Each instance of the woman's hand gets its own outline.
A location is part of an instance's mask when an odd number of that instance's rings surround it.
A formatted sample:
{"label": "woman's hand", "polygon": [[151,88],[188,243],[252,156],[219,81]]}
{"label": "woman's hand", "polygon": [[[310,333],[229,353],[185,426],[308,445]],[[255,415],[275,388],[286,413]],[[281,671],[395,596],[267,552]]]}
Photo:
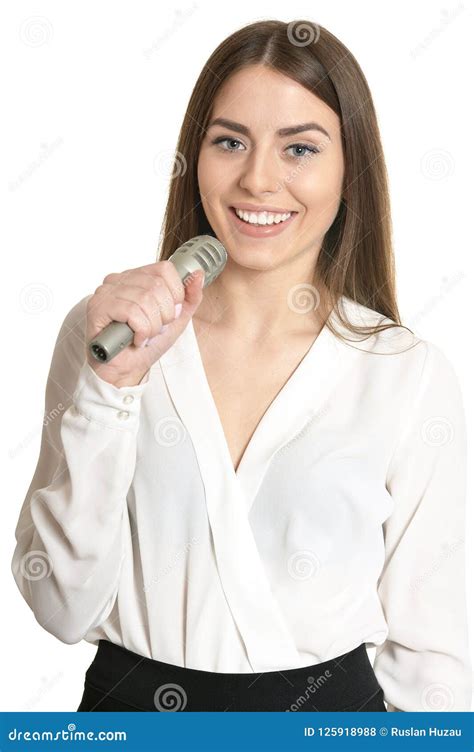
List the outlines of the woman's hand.
{"label": "woman's hand", "polygon": [[[133,341],[108,363],[98,362],[87,349],[88,362],[100,378],[118,387],[138,385],[155,361],[170,348],[183,331],[202,300],[203,271],[195,272],[183,284],[176,269],[171,261],[165,260],[123,272],[108,274],[87,303],[86,345],[111,321],[126,322],[134,332]],[[147,347],[140,347],[148,340]]]}

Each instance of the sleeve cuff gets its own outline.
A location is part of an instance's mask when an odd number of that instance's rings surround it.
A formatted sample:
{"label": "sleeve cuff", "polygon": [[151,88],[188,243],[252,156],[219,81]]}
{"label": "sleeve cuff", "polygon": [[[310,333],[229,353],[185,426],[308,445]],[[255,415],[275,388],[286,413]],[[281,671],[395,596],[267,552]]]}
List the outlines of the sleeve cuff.
{"label": "sleeve cuff", "polygon": [[115,429],[132,431],[138,428],[142,394],[146,388],[148,381],[148,372],[138,385],[117,387],[101,379],[86,359],[79,372],[76,388],[73,395],[73,403],[78,412],[87,419]]}

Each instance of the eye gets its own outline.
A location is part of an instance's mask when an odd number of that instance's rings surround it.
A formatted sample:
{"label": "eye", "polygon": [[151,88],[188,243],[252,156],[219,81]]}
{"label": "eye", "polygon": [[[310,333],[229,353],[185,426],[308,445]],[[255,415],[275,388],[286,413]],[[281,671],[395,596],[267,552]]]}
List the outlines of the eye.
{"label": "eye", "polygon": [[301,149],[306,150],[306,153],[302,154],[301,153],[294,155],[290,155],[293,157],[299,158],[308,156],[308,152],[315,154],[316,153],[320,153],[319,149],[315,147],[311,147],[307,145],[303,144],[295,144],[288,147],[287,146],[287,150],[290,149]]}
{"label": "eye", "polygon": [[[215,144],[219,145],[225,142],[229,142],[235,144],[235,143],[243,145],[238,139],[231,137],[219,137],[212,141],[213,144]],[[231,149],[221,146],[220,148],[227,151],[238,151],[238,149],[230,148]]]}

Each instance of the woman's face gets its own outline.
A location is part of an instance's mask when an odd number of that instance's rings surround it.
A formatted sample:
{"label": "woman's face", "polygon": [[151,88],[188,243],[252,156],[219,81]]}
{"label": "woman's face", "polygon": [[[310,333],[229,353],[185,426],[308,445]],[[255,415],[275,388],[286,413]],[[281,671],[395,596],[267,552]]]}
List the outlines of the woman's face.
{"label": "woman's face", "polygon": [[[324,236],[336,217],[341,197],[344,169],[339,118],[327,105],[301,85],[284,75],[260,65],[254,65],[236,73],[225,83],[217,96],[198,158],[198,181],[203,208],[212,228],[227,250],[231,259],[238,264],[255,270],[274,269],[287,263],[303,252],[313,252],[316,259]],[[307,127],[297,133],[277,133],[282,129],[292,128],[303,124]],[[240,220],[236,215],[235,208],[248,212]],[[232,122],[215,124],[217,118]],[[272,210],[272,214],[261,214],[264,209]],[[254,220],[265,221],[264,225],[256,224]],[[283,221],[277,223],[279,212]]]}

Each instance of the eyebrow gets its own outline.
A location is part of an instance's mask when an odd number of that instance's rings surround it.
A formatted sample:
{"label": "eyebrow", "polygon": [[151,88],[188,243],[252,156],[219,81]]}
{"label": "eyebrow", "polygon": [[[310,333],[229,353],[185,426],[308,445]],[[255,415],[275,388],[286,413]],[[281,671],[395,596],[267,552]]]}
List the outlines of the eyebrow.
{"label": "eyebrow", "polygon": [[[314,130],[321,132],[330,140],[331,140],[329,133],[319,124],[315,122],[309,122],[276,130],[276,134],[281,137],[295,135],[305,131]],[[224,118],[219,117],[215,119],[209,124],[208,129],[214,125],[220,125],[243,134],[243,135],[250,136],[251,132],[248,127],[237,122]]]}

